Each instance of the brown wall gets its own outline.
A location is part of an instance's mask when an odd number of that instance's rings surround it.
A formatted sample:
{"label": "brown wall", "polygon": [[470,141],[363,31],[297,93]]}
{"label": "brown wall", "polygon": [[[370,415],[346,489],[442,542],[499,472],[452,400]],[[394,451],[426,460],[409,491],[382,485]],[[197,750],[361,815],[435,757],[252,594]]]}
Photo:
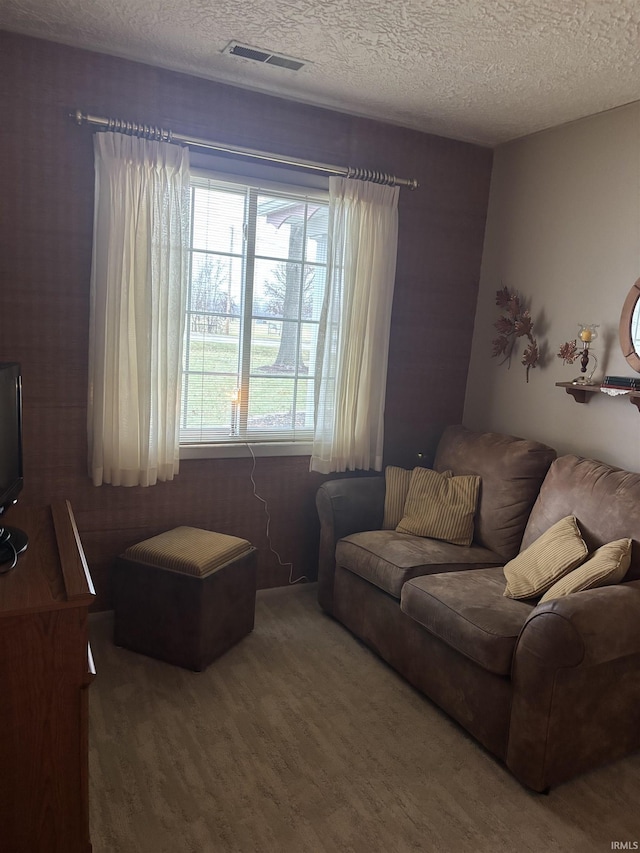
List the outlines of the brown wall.
{"label": "brown wall", "polygon": [[[264,506],[252,496],[250,459],[184,461],[177,480],[149,488],[92,487],[86,472],[86,372],[94,178],[91,130],[74,124],[67,114],[76,109],[169,127],[180,132],[314,160],[376,168],[421,181],[419,191],[401,190],[399,249],[387,391],[386,462],[410,466],[421,451],[429,454],[443,424],[461,421],[479,274],[492,156],[489,150],[327,110],[307,106],[123,60],[0,32],[0,360],[19,360],[23,366],[25,487],[21,501],[41,505],[61,496],[71,500],[102,607],[109,607],[109,569],[114,557],[128,544],[182,523],[247,537],[260,549],[259,582],[261,587],[286,584],[289,573],[266,548]],[[255,478],[260,492],[269,502],[273,543],[297,574],[314,575],[318,530],[313,497],[323,478],[308,472],[308,457],[258,458]]]}

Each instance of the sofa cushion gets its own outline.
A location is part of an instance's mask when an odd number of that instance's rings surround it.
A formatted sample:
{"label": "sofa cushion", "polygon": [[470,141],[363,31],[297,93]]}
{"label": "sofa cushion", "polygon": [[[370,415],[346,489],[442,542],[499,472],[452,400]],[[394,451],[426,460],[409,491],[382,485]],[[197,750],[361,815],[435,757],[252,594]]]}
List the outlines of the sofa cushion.
{"label": "sofa cushion", "polygon": [[480,495],[474,523],[474,542],[500,555],[505,563],[518,553],[527,521],[545,475],[556,454],[553,449],[537,442],[495,433],[477,433],[459,425],[446,427],[438,444],[433,466],[438,471],[450,469],[454,475],[473,474],[481,477]]}
{"label": "sofa cushion", "polygon": [[521,599],[539,596],[552,586],[555,582],[582,563],[588,555],[588,549],[582,537],[575,516],[569,516],[558,521],[516,557],[504,566],[504,574],[507,584],[503,594],[508,597]]}
{"label": "sofa cushion", "polygon": [[580,591],[619,583],[625,576],[629,568],[631,556],[631,540],[627,537],[606,544],[597,549],[582,565],[565,575],[550,588],[542,597],[539,603],[547,601]]}
{"label": "sofa cushion", "polygon": [[456,545],[469,546],[473,539],[473,521],[477,503],[480,478],[472,475],[452,477],[426,468],[415,468],[412,473],[403,516],[396,529],[400,532],[442,540]]}
{"label": "sofa cushion", "polygon": [[534,607],[531,603],[503,597],[504,579],[501,568],[483,569],[418,577],[408,581],[402,589],[401,609],[406,614],[448,645],[490,672],[500,675],[509,675],[515,647],[521,629]]}
{"label": "sofa cushion", "polygon": [[393,531],[371,531],[353,534],[340,540],[336,548],[336,564],[358,575],[398,599],[404,583],[411,578],[422,575],[444,572],[455,572],[467,569],[502,565],[499,555],[475,545],[468,547],[452,545],[446,542],[418,537]]}

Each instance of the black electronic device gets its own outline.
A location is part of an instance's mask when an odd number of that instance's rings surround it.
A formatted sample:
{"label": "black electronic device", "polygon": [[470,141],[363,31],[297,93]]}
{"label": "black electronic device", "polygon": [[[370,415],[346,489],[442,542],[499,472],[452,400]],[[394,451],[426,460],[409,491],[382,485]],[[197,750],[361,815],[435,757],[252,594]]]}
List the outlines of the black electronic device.
{"label": "black electronic device", "polygon": [[29,539],[23,531],[4,525],[4,512],[16,502],[23,487],[22,420],[22,386],[20,365],[16,363],[0,363],[0,574],[15,567],[19,554],[26,549]]}

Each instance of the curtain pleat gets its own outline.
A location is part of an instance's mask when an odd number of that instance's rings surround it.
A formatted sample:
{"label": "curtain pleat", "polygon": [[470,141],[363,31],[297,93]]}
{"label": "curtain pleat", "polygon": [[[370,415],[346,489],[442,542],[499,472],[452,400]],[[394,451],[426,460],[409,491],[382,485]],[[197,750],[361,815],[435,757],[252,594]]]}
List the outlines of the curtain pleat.
{"label": "curtain pleat", "polygon": [[326,473],[360,469],[382,470],[384,414],[389,336],[397,254],[397,208],[399,189],[350,179],[331,177],[330,193],[327,286],[320,325],[317,357],[315,433],[310,468],[315,471]]}
{"label": "curtain pleat", "polygon": [[129,137],[118,133],[96,133],[94,140],[96,178],[90,322],[88,417],[89,473],[95,485],[145,486],[172,479],[179,469],[179,414],[189,246],[189,167],[188,150],[179,146]]}

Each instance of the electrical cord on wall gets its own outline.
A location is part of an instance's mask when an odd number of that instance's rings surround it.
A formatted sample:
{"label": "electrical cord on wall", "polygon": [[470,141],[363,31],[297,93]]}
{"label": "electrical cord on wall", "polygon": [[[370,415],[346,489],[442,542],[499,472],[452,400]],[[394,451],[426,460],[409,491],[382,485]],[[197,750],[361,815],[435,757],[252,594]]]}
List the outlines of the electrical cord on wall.
{"label": "electrical cord on wall", "polygon": [[270,533],[271,516],[270,515],[267,502],[258,492],[256,483],[254,478],[254,474],[256,467],[256,457],[250,444],[245,443],[251,454],[253,462],[250,477],[253,489],[254,496],[264,505],[264,509],[267,521],[266,524],[266,536],[270,551],[275,555],[280,566],[285,568],[290,566],[288,584],[294,584],[304,580],[309,580],[308,576],[302,575],[293,580],[293,562],[283,562],[279,553],[273,546]]}

